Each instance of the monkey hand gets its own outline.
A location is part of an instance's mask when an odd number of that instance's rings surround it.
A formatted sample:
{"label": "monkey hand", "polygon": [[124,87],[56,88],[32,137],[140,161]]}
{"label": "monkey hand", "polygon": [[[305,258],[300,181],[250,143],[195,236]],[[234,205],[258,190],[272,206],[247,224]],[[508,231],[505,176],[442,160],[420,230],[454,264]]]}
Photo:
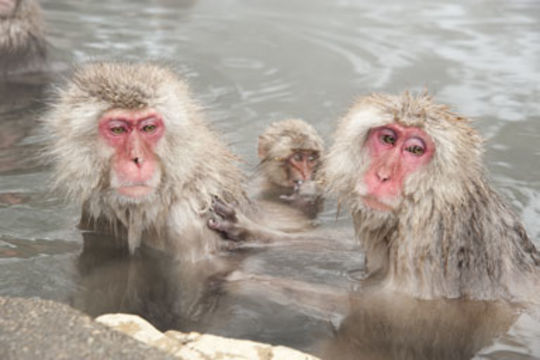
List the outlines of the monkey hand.
{"label": "monkey hand", "polygon": [[209,219],[207,224],[209,228],[217,232],[227,241],[223,246],[229,250],[239,250],[253,248],[263,247],[289,235],[278,231],[275,231],[256,222],[241,212],[237,212],[234,207],[215,197],[213,200],[212,208],[213,216]]}
{"label": "monkey hand", "polygon": [[289,195],[281,195],[280,198],[281,199],[292,204],[300,207],[311,206],[315,205],[320,198],[320,192],[317,183],[314,181],[308,181],[304,182],[299,180],[295,182],[293,193]]}
{"label": "monkey hand", "polygon": [[217,232],[225,239],[238,242],[247,240],[249,237],[248,225],[242,224],[250,219],[245,218],[242,214],[238,214],[232,205],[226,203],[217,197],[214,197],[212,203],[212,208],[213,216],[208,221],[208,227]]}

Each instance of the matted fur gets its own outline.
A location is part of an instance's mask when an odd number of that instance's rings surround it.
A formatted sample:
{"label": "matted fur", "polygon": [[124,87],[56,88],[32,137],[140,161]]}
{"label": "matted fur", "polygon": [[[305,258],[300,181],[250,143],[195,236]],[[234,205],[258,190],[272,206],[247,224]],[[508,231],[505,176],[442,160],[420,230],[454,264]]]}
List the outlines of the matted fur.
{"label": "matted fur", "polygon": [[259,199],[262,206],[266,225],[272,228],[287,231],[305,230],[313,226],[312,221],[322,209],[324,201],[321,188],[316,181],[320,159],[318,159],[312,173],[312,179],[302,184],[300,188],[295,190],[291,180],[289,157],[296,151],[314,151],[321,155],[324,149],[324,142],[315,129],[308,123],[300,119],[288,119],[274,122],[258,137],[258,153],[260,160],[257,173],[252,188],[256,189],[255,197]]}
{"label": "matted fur", "polygon": [[40,70],[44,65],[46,56],[46,44],[44,38],[44,25],[40,8],[38,3],[34,0],[18,0],[14,12],[9,16],[0,16],[0,74],[15,73],[20,72]]}
{"label": "matted fur", "polygon": [[286,168],[286,159],[292,155],[295,150],[305,150],[316,151],[322,154],[324,146],[324,142],[315,129],[308,123],[300,119],[288,119],[272,123],[258,138],[258,150],[260,158],[260,171],[262,176],[275,185],[284,186],[289,186],[288,175]]}
{"label": "matted fur", "polygon": [[[51,133],[51,142],[47,153],[53,160],[54,188],[64,193],[67,197],[83,206],[84,217],[109,224],[113,230],[120,224],[127,232],[131,251],[137,247],[143,234],[151,232],[157,235],[145,240],[158,247],[173,248],[185,247],[179,241],[200,241],[205,253],[216,249],[218,235],[207,229],[205,217],[211,205],[212,196],[218,196],[228,202],[238,203],[241,208],[247,204],[242,185],[246,182],[243,175],[236,166],[236,158],[209,128],[202,118],[199,108],[191,98],[187,85],[170,70],[157,65],[114,62],[98,63],[82,65],[75,70],[71,78],[58,92],[58,99],[43,120],[45,129]],[[103,113],[113,108],[132,109],[152,108],[163,117],[165,133],[155,150],[161,172],[161,179],[158,190],[152,195],[137,201],[120,196],[109,187],[112,150],[98,135],[98,122]],[[201,236],[214,240],[199,240]]]}
{"label": "matted fur", "polygon": [[[335,136],[336,141],[328,152],[322,172],[327,187],[350,205],[354,219],[356,235],[365,248],[369,271],[384,273],[387,286],[421,298],[448,298],[467,297],[477,299],[530,299],[533,292],[538,290],[540,257],[532,242],[528,239],[525,229],[510,207],[490,186],[482,162],[483,140],[470,125],[470,121],[450,111],[447,106],[434,103],[427,93],[416,97],[407,92],[399,96],[374,94],[359,100],[339,123]],[[431,161],[406,179],[398,206],[392,213],[365,208],[361,196],[364,189],[363,179],[370,162],[364,145],[370,129],[394,122],[406,126],[415,126],[423,129],[435,142],[435,152]]]}

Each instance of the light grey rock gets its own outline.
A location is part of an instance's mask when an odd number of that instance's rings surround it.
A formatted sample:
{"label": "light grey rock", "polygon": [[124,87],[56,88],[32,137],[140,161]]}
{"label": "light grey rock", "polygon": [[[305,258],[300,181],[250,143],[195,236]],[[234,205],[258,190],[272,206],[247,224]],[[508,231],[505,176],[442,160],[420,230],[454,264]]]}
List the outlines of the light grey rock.
{"label": "light grey rock", "polygon": [[134,337],[136,339],[185,360],[205,360],[209,359],[232,360],[317,360],[316,357],[282,346],[277,346],[245,340],[233,339],[207,334],[202,334],[194,332],[184,333],[172,330],[162,333],[145,320],[138,316],[127,314],[106,314],[95,319],[99,322],[107,325],[112,328]]}

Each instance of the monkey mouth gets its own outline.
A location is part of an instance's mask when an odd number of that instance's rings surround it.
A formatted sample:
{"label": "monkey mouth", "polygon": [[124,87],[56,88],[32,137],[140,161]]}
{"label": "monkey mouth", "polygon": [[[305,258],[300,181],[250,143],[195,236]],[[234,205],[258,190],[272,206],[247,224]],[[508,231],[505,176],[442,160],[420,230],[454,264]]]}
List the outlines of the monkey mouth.
{"label": "monkey mouth", "polygon": [[153,187],[141,184],[136,184],[138,185],[128,185],[117,187],[116,190],[118,193],[124,196],[131,198],[142,198],[150,194],[154,191]]}
{"label": "monkey mouth", "polygon": [[392,206],[392,205],[382,201],[370,195],[364,195],[366,196],[362,196],[362,198],[364,205],[370,208],[375,210],[386,211],[392,211],[394,210],[394,206]]}

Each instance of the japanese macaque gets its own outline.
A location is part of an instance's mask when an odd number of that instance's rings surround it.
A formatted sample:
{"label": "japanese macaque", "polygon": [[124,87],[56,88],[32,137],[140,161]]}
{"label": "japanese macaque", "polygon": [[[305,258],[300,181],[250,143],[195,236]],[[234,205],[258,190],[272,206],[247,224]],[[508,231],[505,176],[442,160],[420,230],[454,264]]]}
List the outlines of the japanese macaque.
{"label": "japanese macaque", "polygon": [[252,186],[255,190],[255,197],[262,208],[262,214],[271,214],[266,221],[270,227],[284,230],[305,229],[311,227],[311,222],[322,209],[323,201],[320,187],[316,180],[316,174],[320,164],[320,159],[323,149],[323,141],[313,127],[300,119],[290,119],[272,123],[258,138],[259,171]]}
{"label": "japanese macaque", "polygon": [[[437,104],[426,94],[416,97],[405,93],[398,96],[376,94],[360,99],[340,122],[335,135],[335,141],[324,161],[322,175],[328,188],[350,205],[357,239],[365,251],[367,276],[388,288],[422,299],[451,298],[529,300],[538,296],[540,277],[540,256],[510,205],[497,194],[489,183],[481,158],[483,150],[482,138],[469,124],[469,120],[450,111],[447,106]],[[241,234],[246,239],[253,232],[255,238],[273,241],[286,236],[273,230],[267,231],[241,217],[233,219],[223,211],[225,215],[221,222],[217,220],[223,233],[230,228],[236,229],[231,235]]]}
{"label": "japanese macaque", "polygon": [[34,0],[0,0],[0,75],[37,71],[43,69],[46,61],[46,44],[43,31],[44,27],[40,8],[38,3]]}
{"label": "japanese macaque", "polygon": [[105,63],[86,64],[75,70],[71,78],[59,92],[57,101],[44,119],[45,130],[50,131],[51,143],[47,154],[53,158],[55,187],[82,206],[81,228],[112,233],[127,240],[130,253],[134,252],[142,242],[195,261],[218,251],[222,243],[218,235],[206,227],[213,196],[237,204],[241,209],[248,204],[243,188],[244,177],[235,164],[237,159],[208,127],[204,121],[197,106],[191,98],[187,85],[170,70],[153,64]]}

